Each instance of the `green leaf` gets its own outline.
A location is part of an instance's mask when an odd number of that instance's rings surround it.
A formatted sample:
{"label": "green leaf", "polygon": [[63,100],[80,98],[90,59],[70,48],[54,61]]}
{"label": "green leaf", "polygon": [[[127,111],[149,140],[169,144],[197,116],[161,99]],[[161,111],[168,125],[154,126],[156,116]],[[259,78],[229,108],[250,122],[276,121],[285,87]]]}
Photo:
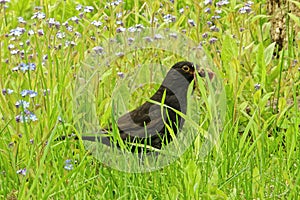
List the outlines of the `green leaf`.
{"label": "green leaf", "polygon": [[300,8],[300,2],[292,0],[288,0],[293,3],[299,8]]}
{"label": "green leaf", "polygon": [[259,103],[261,96],[261,90],[259,90],[255,92],[253,96],[254,103],[257,104]]}
{"label": "green leaf", "polygon": [[265,15],[258,15],[254,16],[251,20],[251,24],[252,23],[258,20],[258,19],[262,19],[269,18],[269,16]]}
{"label": "green leaf", "polygon": [[258,80],[255,81],[260,81],[260,82],[264,88],[266,80],[266,66],[264,52],[264,47],[262,43],[261,42],[258,46],[257,52],[256,55],[257,64],[254,69],[254,72],[255,76]]}
{"label": "green leaf", "polygon": [[264,51],[264,55],[265,65],[271,64],[270,63],[272,59],[273,54],[275,47],[276,42],[274,42],[270,44]]}
{"label": "green leaf", "polygon": [[271,71],[268,76],[268,83],[270,83],[270,84],[278,77],[279,77],[280,70],[280,66],[279,64],[281,63],[278,64],[271,69]]}
{"label": "green leaf", "polygon": [[235,40],[230,37],[231,36],[226,35],[224,40],[223,43],[222,50],[221,54],[222,60],[224,63],[228,63],[233,60],[232,59],[236,57],[238,53],[238,48],[236,43]]}
{"label": "green leaf", "polygon": [[264,47],[262,43],[261,42],[258,46],[256,57],[258,66],[260,70],[265,64],[264,55]]}
{"label": "green leaf", "polygon": [[266,94],[261,98],[261,99],[259,103],[259,107],[261,110],[265,110],[263,109],[265,108],[268,101],[274,94],[274,92],[270,92]]}
{"label": "green leaf", "polygon": [[299,26],[300,26],[300,17],[297,16],[291,13],[288,13],[288,14],[293,21]]}

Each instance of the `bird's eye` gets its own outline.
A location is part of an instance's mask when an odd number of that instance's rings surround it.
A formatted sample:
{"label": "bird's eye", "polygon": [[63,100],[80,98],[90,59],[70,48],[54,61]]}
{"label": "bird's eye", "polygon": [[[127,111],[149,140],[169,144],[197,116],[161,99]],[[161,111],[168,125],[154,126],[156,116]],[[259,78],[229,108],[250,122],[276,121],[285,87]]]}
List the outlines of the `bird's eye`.
{"label": "bird's eye", "polygon": [[185,65],[185,66],[182,67],[182,70],[186,72],[189,72],[190,70],[190,68],[189,67]]}

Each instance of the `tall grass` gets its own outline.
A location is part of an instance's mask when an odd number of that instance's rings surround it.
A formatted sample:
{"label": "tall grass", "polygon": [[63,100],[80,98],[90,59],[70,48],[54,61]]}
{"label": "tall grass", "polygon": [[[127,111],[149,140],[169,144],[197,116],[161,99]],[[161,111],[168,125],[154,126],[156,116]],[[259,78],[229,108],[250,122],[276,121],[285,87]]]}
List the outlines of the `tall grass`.
{"label": "tall grass", "polygon": [[[0,86],[2,90],[0,112],[2,118],[0,122],[0,199],[198,199],[297,199],[300,185],[299,163],[300,159],[299,146],[299,126],[300,122],[299,105],[299,38],[295,37],[295,42],[290,37],[287,48],[279,53],[279,59],[272,57],[276,47],[268,34],[271,27],[264,2],[256,1],[250,6],[251,12],[242,13],[246,1],[233,1],[219,7],[214,3],[206,5],[201,1],[140,1],[132,0],[108,6],[108,2],[92,1],[86,2],[80,1],[76,4],[72,1],[15,1],[0,4],[0,69],[1,75]],[[156,27],[167,28],[185,33],[187,37],[202,45],[218,70],[224,84],[227,99],[225,121],[216,145],[204,156],[198,153],[200,146],[205,139],[199,136],[193,144],[179,159],[162,169],[145,173],[127,173],[110,168],[93,157],[84,147],[82,142],[70,138],[63,141],[54,141],[61,135],[82,134],[74,125],[80,118],[73,115],[75,80],[94,47],[104,45],[120,31],[120,25],[117,21],[127,28],[140,24],[146,27]],[[165,71],[176,62],[185,58],[162,51],[149,50],[134,52],[116,60],[103,70],[96,94],[96,107],[99,123],[103,128],[111,123],[111,104],[112,92],[117,82],[121,79],[120,72],[125,74],[146,63],[160,63]],[[158,85],[148,84],[145,89],[137,90],[130,99],[130,108],[134,108],[153,94]],[[14,69],[22,63],[35,63],[36,69]],[[58,28],[49,25],[50,17],[61,23]],[[17,109],[16,104],[20,99],[30,103],[28,109],[22,103]],[[24,90],[31,90],[37,92],[36,96],[30,92],[24,97],[20,94]],[[94,9],[80,16],[86,6],[93,6]],[[175,17],[174,22],[169,22],[165,17],[168,13]],[[21,30],[9,33],[17,27],[25,27],[25,33]],[[90,23],[95,20],[103,23],[98,27]],[[79,11],[75,9],[80,2],[84,7]],[[37,11],[41,12],[37,18],[31,19]],[[23,17],[26,23],[18,22],[18,17]],[[199,91],[190,98],[199,98]],[[34,35],[28,35],[29,30],[34,30]],[[26,108],[32,113],[26,114]],[[64,24],[68,19],[68,26]]]}

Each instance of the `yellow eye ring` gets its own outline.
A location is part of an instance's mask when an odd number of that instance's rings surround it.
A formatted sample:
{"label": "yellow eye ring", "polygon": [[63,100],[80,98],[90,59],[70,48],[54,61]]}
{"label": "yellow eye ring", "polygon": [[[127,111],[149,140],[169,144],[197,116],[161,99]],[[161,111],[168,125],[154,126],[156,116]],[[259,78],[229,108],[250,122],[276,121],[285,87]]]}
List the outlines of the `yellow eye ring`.
{"label": "yellow eye ring", "polygon": [[190,70],[190,68],[189,67],[185,65],[185,66],[182,67],[182,70],[186,72],[189,72]]}

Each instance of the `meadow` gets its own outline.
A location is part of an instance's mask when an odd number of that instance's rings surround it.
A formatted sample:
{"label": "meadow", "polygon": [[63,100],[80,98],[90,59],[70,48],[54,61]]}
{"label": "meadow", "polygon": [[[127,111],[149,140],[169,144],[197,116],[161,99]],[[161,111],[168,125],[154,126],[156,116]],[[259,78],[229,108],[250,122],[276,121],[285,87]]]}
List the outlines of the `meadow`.
{"label": "meadow", "polygon": [[[286,25],[295,24],[287,32],[286,46],[280,52],[270,36],[271,27],[265,1],[222,0],[218,1],[167,0],[90,1],[36,1],[32,0],[16,1],[1,0],[0,5],[0,85],[2,92],[0,96],[0,199],[203,199],[298,199],[300,187],[300,108],[300,68],[299,57],[300,33],[295,32],[293,27],[300,26],[299,19],[286,15]],[[199,89],[191,95],[198,110],[193,113],[199,117],[186,118],[186,126],[190,126],[193,131],[203,130],[183,153],[176,159],[166,166],[146,172],[124,172],[111,167],[95,158],[81,140],[75,140],[74,135],[80,136],[85,129],[74,125],[81,120],[80,115],[73,110],[78,111],[76,91],[86,79],[81,78],[95,69],[100,62],[104,66],[97,72],[98,79],[94,86],[95,93],[84,93],[91,98],[83,105],[85,109],[90,109],[90,104],[94,105],[96,118],[91,119],[101,127],[107,127],[112,121],[113,106],[111,102],[113,98],[126,98],[129,111],[139,105],[157,89],[159,81],[152,84],[141,84],[149,81],[149,76],[161,80],[166,72],[173,64],[186,58],[186,40],[174,47],[181,54],[175,54],[160,47],[135,51],[126,45],[122,46],[122,51],[117,51],[114,45],[121,41],[125,33],[135,34],[147,30],[169,30],[178,33],[174,38],[180,35],[196,44],[198,48],[205,52],[209,64],[216,73],[226,95],[222,105],[222,126],[217,129],[218,135],[210,149],[202,154],[201,147],[209,137],[204,133],[214,121],[208,117],[214,91],[209,90],[209,84],[198,83]],[[130,82],[132,76],[125,76],[142,67],[146,70],[138,73],[139,79],[133,79],[139,88],[132,92],[125,90],[116,90],[124,80]],[[138,43],[146,44],[164,40],[158,33],[155,38],[143,37]],[[62,141],[55,140],[63,135],[68,137]],[[153,63],[158,71],[149,70]],[[132,42],[135,38],[127,37],[128,42]],[[171,50],[176,44],[168,43]],[[113,55],[112,61],[106,59]]]}

